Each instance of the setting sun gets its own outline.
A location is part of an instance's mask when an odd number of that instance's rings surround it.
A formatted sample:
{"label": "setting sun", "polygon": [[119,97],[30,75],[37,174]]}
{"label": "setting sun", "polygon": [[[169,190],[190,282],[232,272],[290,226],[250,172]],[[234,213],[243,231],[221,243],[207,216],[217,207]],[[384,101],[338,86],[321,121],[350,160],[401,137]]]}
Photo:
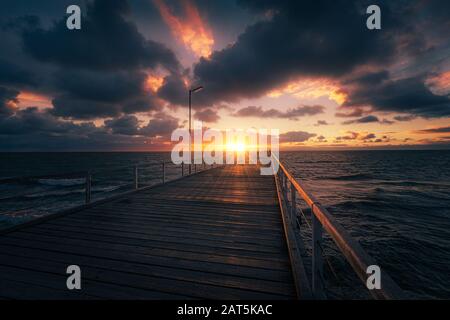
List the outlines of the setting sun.
{"label": "setting sun", "polygon": [[231,142],[226,144],[226,149],[227,151],[242,152],[246,151],[247,147],[245,143],[243,142],[237,142],[235,143]]}

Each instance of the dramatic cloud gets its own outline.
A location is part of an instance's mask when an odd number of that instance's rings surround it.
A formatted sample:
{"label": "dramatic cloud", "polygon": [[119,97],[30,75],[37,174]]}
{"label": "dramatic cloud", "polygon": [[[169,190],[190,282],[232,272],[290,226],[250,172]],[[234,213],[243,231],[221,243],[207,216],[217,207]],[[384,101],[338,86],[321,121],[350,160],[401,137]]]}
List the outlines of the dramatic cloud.
{"label": "dramatic cloud", "polygon": [[211,108],[205,108],[207,109],[200,110],[195,112],[194,117],[199,120],[202,121],[212,123],[219,121],[220,117],[217,112],[217,111]]}
{"label": "dramatic cloud", "polygon": [[[300,76],[323,76],[340,77],[351,71],[356,67],[369,63],[387,63],[394,53],[395,43],[392,34],[388,32],[373,32],[361,26],[365,24],[366,15],[363,4],[349,1],[316,1],[307,3],[294,1],[242,1],[247,7],[260,13],[272,13],[271,18],[260,21],[250,26],[242,33],[234,44],[222,50],[214,52],[209,59],[202,59],[194,68],[194,74],[197,80],[208,88],[208,98],[204,102],[225,101],[234,101],[240,98],[251,98],[259,96]],[[389,30],[389,24],[397,23],[398,19],[392,13],[389,7],[383,7],[383,12],[386,30]]]}
{"label": "dramatic cloud", "polygon": [[[91,122],[76,123],[72,121],[62,120],[54,116],[46,110],[40,110],[36,108],[27,108],[17,111],[8,117],[0,118],[0,137],[2,141],[0,145],[0,150],[4,151],[13,150],[31,151],[38,150],[145,150],[152,146],[147,145],[154,140],[158,142],[160,137],[167,138],[174,129],[178,127],[178,119],[158,112],[144,127],[139,127],[139,120],[133,116],[123,116],[116,119],[106,120],[104,126],[96,126]],[[161,148],[165,145],[154,144],[153,147]]]}
{"label": "dramatic cloud", "polygon": [[371,115],[369,115],[367,116],[352,120],[348,120],[341,123],[345,125],[354,124],[358,124],[371,123],[375,122],[383,124],[391,124],[395,122],[386,119],[380,120],[377,116]]}
{"label": "dramatic cloud", "polygon": [[56,115],[68,118],[91,119],[95,118],[117,116],[123,113],[127,113],[144,112],[161,109],[163,103],[149,90],[145,90],[145,83],[148,77],[145,73],[136,71],[132,72],[121,71],[111,72],[69,71],[71,72],[59,72],[55,81],[58,81],[60,90],[66,92],[55,97],[53,101],[54,108],[52,112]]}
{"label": "dramatic cloud", "polygon": [[35,77],[32,72],[25,69],[20,66],[13,63],[4,61],[5,60],[0,59],[0,84],[5,83],[3,84],[18,85],[33,85],[37,84]]}
{"label": "dramatic cloud", "polygon": [[348,97],[345,103],[345,107],[359,107],[370,106],[374,110],[386,112],[392,112],[409,113],[412,115],[421,116],[426,118],[439,117],[446,117],[450,116],[450,99],[448,95],[438,95],[433,93],[425,84],[426,79],[423,75],[414,77],[406,78],[396,80],[386,79],[380,82],[367,84],[360,82],[349,91]]}
{"label": "dramatic cloud", "polygon": [[289,109],[285,112],[275,109],[271,109],[265,110],[261,107],[253,106],[246,107],[239,110],[232,114],[233,116],[238,117],[249,117],[272,118],[281,118],[293,120],[298,120],[299,117],[316,115],[324,112],[325,107],[318,105],[308,106],[300,106],[293,108]]}
{"label": "dramatic cloud", "polygon": [[291,131],[279,135],[279,139],[280,143],[299,143],[304,142],[308,140],[313,137],[317,136],[317,134],[303,131]]}
{"label": "dramatic cloud", "polygon": [[95,126],[91,123],[76,124],[69,121],[62,121],[45,111],[41,111],[33,107],[17,111],[14,115],[0,120],[0,135],[24,135],[45,134],[50,136],[55,135],[87,135],[97,130]]}
{"label": "dramatic cloud", "polygon": [[139,133],[148,137],[159,137],[170,138],[171,133],[176,129],[180,127],[178,119],[164,113],[160,112],[160,113],[155,114],[153,119],[149,120],[148,124],[140,129]]}
{"label": "dramatic cloud", "polygon": [[[175,74],[171,74],[164,78],[162,86],[158,89],[157,94],[160,98],[170,101],[173,105],[186,105],[188,102],[188,89],[187,85],[180,76]],[[198,104],[194,104],[194,108],[195,106]]]}
{"label": "dramatic cloud", "polygon": [[143,67],[155,68],[159,65],[174,71],[179,68],[179,64],[174,54],[162,44],[146,39],[139,33],[135,24],[125,19],[129,12],[128,2],[120,0],[97,0],[88,4],[86,14],[83,18],[83,24],[82,29],[75,32],[67,29],[65,19],[59,20],[51,29],[35,28],[23,30],[23,41],[26,50],[37,59],[44,62],[53,62],[65,67],[97,69],[125,69]]}
{"label": "dramatic cloud", "polygon": [[165,4],[163,0],[153,0],[159,10],[164,20],[170,28],[175,37],[179,39],[184,45],[195,53],[198,57],[209,57],[212,51],[212,47],[214,44],[214,40],[211,29],[207,25],[201,18],[197,8],[195,7],[194,3],[188,0],[182,1],[184,11],[186,15],[186,19],[179,18],[172,13],[169,7]]}
{"label": "dramatic cloud", "polygon": [[[4,62],[0,55],[0,83],[16,86],[19,90],[33,85],[33,90],[37,88],[50,96],[53,104],[52,114],[69,119],[95,119],[107,117],[116,117],[126,114],[161,110],[164,103],[148,86],[149,70],[161,69],[170,74],[179,73],[180,65],[174,53],[163,44],[147,39],[139,32],[135,23],[130,21],[130,9],[127,1],[117,0],[95,0],[87,3],[83,9],[82,30],[67,30],[65,16],[61,15],[47,30],[36,16],[27,16],[6,20],[9,23],[3,23],[4,29],[9,31],[9,38],[15,33],[19,34],[26,55],[20,56],[26,65],[32,66],[35,70],[34,74],[19,66],[10,62],[11,58]],[[8,40],[12,47],[18,41]],[[38,85],[35,75],[39,75]],[[35,61],[42,62],[37,65]]]}
{"label": "dramatic cloud", "polygon": [[[193,116],[203,121],[229,127],[234,119],[219,117],[220,106],[227,105],[226,113],[236,117],[248,118],[250,126],[264,118],[285,122],[319,114],[321,120],[309,124],[318,130],[330,124],[337,125],[363,124],[368,132],[344,132],[336,141],[355,140],[348,145],[390,141],[390,137],[372,133],[374,126],[422,118],[416,124],[427,123],[423,128],[408,128],[408,123],[396,123],[402,134],[416,130],[431,134],[445,133],[446,127],[427,129],[441,126],[450,115],[450,66],[448,58],[449,39],[446,35],[450,26],[450,5],[448,1],[429,0],[399,1],[380,0],[376,2],[382,9],[382,30],[369,30],[365,27],[369,0],[354,1],[342,0],[290,1],[268,0],[211,1],[131,0],[71,0],[29,2],[25,7],[21,1],[6,0],[0,15],[0,130],[2,150],[47,149],[51,146],[62,150],[133,149],[166,144],[172,130],[180,126],[180,120],[166,113],[188,105],[188,88],[201,84],[205,89],[192,95]],[[327,140],[323,135],[299,131],[292,131],[282,135],[282,140],[300,144],[305,141],[319,143]],[[79,4],[82,9],[82,30],[66,29],[66,8],[68,4]],[[327,131],[328,141],[334,139]],[[263,97],[256,102],[247,100]]]}
{"label": "dramatic cloud", "polygon": [[114,119],[105,121],[105,128],[110,129],[114,134],[131,135],[137,135],[139,132],[139,121],[136,116],[130,115],[124,115],[124,116]]}
{"label": "dramatic cloud", "polygon": [[13,111],[14,105],[18,102],[17,97],[19,93],[18,91],[10,89],[4,87],[0,87],[0,119],[4,116],[10,115]]}

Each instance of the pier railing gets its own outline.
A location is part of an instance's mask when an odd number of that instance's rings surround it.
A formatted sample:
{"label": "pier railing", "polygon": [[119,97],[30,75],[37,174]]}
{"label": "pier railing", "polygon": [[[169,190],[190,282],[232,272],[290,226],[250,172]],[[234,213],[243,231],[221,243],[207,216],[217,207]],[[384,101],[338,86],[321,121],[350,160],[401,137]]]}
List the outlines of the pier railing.
{"label": "pier railing", "polygon": [[[130,170],[129,182],[118,185],[112,185],[112,187],[117,187],[137,190],[141,188],[150,186],[148,179],[156,182],[153,184],[161,183],[165,183],[174,179],[183,177],[216,167],[218,165],[196,164],[192,164],[189,171],[189,164],[182,164],[176,165],[169,161],[159,161],[151,163],[140,163],[133,165],[109,167],[102,169],[94,169],[86,171],[69,172],[63,173],[42,175],[14,177],[0,179],[0,186],[2,185],[26,183],[32,181],[74,179],[80,179],[84,189],[84,204],[91,204],[93,192],[93,185],[96,181],[96,177],[113,172],[117,172],[121,170]],[[25,197],[40,195],[46,195],[46,191],[40,190],[37,191],[23,190],[10,195],[0,195],[0,202],[11,201]],[[36,205],[34,204],[28,207],[23,207],[16,210],[4,210],[0,209],[0,214],[33,209],[36,209]],[[147,170],[151,170],[150,175],[147,175],[147,179],[142,175]],[[107,183],[107,177],[102,181]],[[103,192],[99,191],[98,193],[108,193],[108,191]],[[172,169],[169,175],[168,169]]]}
{"label": "pier railing", "polygon": [[[275,158],[279,165],[279,169],[276,175],[277,183],[285,210],[284,214],[287,215],[287,220],[291,225],[291,230],[296,230],[297,234],[291,241],[301,241],[298,228],[301,227],[301,209],[297,204],[298,195],[309,207],[311,211],[312,228],[312,262],[311,287],[312,293],[315,298],[325,298],[323,268],[324,264],[323,247],[323,231],[327,232],[340,251],[351,266],[366,288],[366,282],[368,277],[367,270],[369,266],[378,264],[364,250],[336,220],[305,188],[302,184],[293,177],[279,159]],[[403,299],[403,292],[387,273],[380,267],[381,273],[381,288],[368,290],[375,299]],[[295,249],[303,248],[301,244],[294,244]]]}

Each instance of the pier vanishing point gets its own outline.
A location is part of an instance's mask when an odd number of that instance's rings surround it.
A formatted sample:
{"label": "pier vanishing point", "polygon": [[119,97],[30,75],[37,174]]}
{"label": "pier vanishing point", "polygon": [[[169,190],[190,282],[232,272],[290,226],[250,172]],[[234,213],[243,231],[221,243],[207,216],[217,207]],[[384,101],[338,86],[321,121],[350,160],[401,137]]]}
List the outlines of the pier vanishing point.
{"label": "pier vanishing point", "polygon": [[[86,177],[86,204],[63,212],[52,214],[0,232],[0,298],[10,299],[326,299],[323,275],[325,266],[322,245],[323,234],[328,233],[333,241],[364,285],[367,277],[366,268],[375,262],[319,202],[314,199],[280,162],[280,169],[275,176],[261,176],[258,165],[229,165],[209,167],[203,166],[193,174],[185,175],[182,167],[180,177],[167,182],[163,172],[162,182],[153,186],[139,187],[136,169],[135,190],[104,200],[90,201],[90,176]],[[373,297],[379,299],[397,299],[403,293],[387,274],[382,272],[382,289],[367,290]],[[82,290],[68,290],[66,267],[77,264],[81,270]],[[299,229],[310,226],[312,234],[311,252],[308,256]],[[300,202],[309,209],[310,223],[305,223],[305,218]],[[307,259],[311,261],[309,271],[304,267]]]}

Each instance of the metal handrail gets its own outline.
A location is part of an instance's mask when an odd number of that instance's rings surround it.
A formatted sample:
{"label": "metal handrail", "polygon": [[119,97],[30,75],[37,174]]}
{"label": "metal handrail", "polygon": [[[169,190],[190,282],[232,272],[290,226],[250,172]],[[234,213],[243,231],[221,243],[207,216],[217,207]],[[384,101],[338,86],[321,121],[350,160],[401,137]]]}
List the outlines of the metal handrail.
{"label": "metal handrail", "polygon": [[[368,277],[367,268],[372,265],[376,265],[375,261],[372,257],[368,255],[357,241],[353,239],[350,235],[320,203],[292,176],[279,159],[273,156],[279,167],[277,174],[284,196],[286,202],[291,202],[290,207],[290,214],[296,215],[297,211],[295,199],[295,192],[299,194],[311,209],[312,225],[312,292],[317,296],[323,296],[323,264],[321,248],[322,234],[323,229],[330,235],[332,239],[365,286]],[[371,295],[376,299],[399,299],[403,298],[403,292],[385,271],[381,273],[381,288],[369,290]],[[288,182],[290,182],[291,192],[291,200],[288,199],[287,192]]]}

